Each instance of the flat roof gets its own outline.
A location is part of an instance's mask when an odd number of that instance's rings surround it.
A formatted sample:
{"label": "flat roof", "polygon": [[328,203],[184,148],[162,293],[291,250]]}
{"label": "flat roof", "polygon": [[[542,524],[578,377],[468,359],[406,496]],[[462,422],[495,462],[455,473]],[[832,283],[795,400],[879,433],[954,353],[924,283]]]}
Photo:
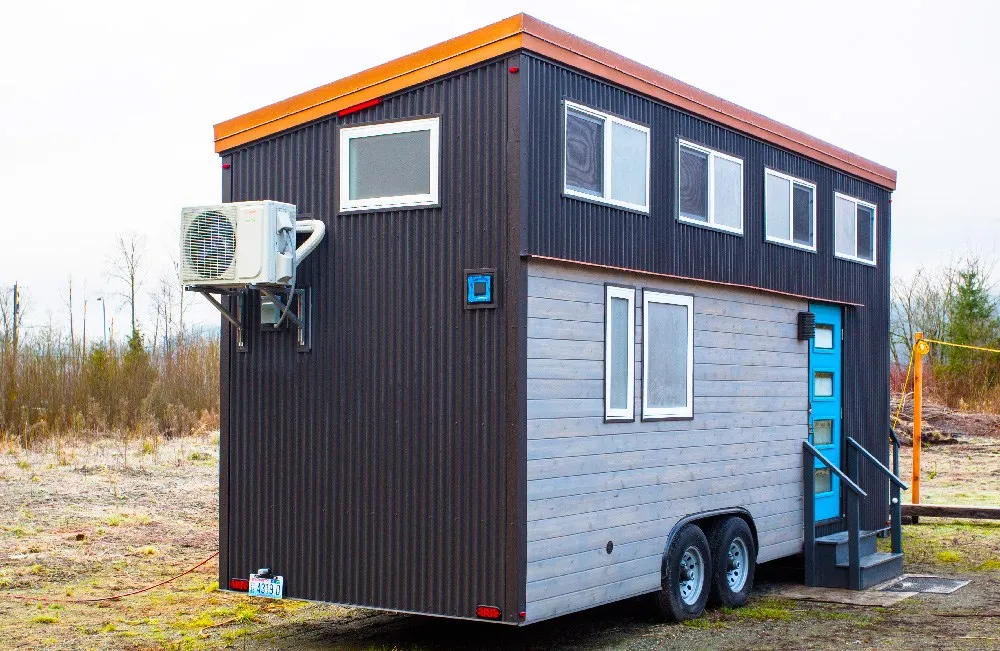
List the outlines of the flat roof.
{"label": "flat roof", "polygon": [[896,187],[896,171],[687,84],[525,14],[519,14],[493,24],[217,124],[214,128],[215,152],[222,152],[323,117],[366,101],[392,94],[458,70],[519,50],[526,50],[602,79],[855,176],[890,190]]}

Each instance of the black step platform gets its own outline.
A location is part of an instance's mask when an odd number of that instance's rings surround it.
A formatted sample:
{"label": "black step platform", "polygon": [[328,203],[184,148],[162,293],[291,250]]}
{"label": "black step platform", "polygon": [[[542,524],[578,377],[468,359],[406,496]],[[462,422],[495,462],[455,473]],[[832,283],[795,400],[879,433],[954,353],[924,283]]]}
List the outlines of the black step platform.
{"label": "black step platform", "polygon": [[[845,531],[816,538],[816,584],[825,587],[849,588],[849,562],[848,533]],[[901,575],[903,555],[876,551],[878,531],[864,531],[860,531],[860,549],[861,589],[866,589]]]}

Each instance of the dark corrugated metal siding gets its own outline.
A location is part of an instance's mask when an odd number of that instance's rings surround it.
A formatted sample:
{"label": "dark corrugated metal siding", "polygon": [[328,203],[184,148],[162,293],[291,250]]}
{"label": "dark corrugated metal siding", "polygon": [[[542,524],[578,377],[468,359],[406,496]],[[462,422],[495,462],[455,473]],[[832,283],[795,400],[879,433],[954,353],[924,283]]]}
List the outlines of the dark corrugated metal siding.
{"label": "dark corrugated metal siding", "polygon": [[[526,56],[521,73],[529,76],[529,126],[531,154],[524,175],[527,179],[528,253],[710,280],[738,283],[837,301],[863,304],[864,308],[845,308],[844,430],[885,462],[888,455],[888,357],[890,192],[782,150],[534,56]],[[651,126],[651,214],[638,214],[562,196],[562,101],[566,99]],[[678,222],[675,215],[676,139],[680,137],[744,159],[744,233],[742,237]],[[817,254],[764,241],[764,166],[817,183]],[[834,258],[833,206],[835,190],[877,204],[877,268]],[[887,495],[888,485],[868,464],[863,464],[862,485],[874,496]],[[886,507],[877,496],[866,508],[865,523],[870,527],[886,522]]]}
{"label": "dark corrugated metal siding", "polygon": [[[311,288],[314,309],[311,353],[297,353],[293,333],[265,333],[250,327],[247,353],[238,353],[230,340],[224,348],[224,404],[222,475],[229,510],[223,510],[221,582],[266,566],[284,576],[289,597],[467,617],[474,616],[477,603],[503,606],[505,619],[514,620],[523,589],[504,580],[511,563],[519,564],[520,543],[507,538],[519,516],[508,510],[508,483],[520,481],[508,455],[509,420],[506,405],[511,347],[518,343],[504,328],[518,306],[501,303],[497,310],[464,310],[464,269],[497,267],[499,289],[523,276],[519,261],[512,263],[504,221],[507,214],[507,63],[498,60],[387,98],[380,106],[340,119],[332,117],[231,152],[232,201],[273,199],[297,204],[300,215],[324,219],[328,237],[299,270],[298,284]],[[435,115],[441,115],[440,208],[338,214],[338,126]],[[260,322],[254,309],[248,322]]]}

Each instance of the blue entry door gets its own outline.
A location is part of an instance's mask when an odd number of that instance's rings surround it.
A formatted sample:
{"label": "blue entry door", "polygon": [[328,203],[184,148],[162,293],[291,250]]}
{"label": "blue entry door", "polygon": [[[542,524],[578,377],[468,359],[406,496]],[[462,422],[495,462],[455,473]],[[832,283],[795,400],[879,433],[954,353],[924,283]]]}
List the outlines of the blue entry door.
{"label": "blue entry door", "polygon": [[[812,304],[809,310],[815,315],[816,331],[814,338],[810,341],[809,388],[810,410],[810,442],[829,460],[840,468],[842,453],[842,312],[840,307]],[[817,521],[827,520],[840,517],[841,511],[840,480],[817,459],[815,466],[815,516]]]}

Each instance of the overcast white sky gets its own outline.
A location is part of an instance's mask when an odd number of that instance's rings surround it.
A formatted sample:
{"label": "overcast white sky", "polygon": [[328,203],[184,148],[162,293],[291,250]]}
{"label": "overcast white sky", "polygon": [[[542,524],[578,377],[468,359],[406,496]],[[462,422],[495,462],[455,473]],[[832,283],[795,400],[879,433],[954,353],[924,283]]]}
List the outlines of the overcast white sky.
{"label": "overcast white sky", "polygon": [[[478,2],[213,2],[35,2],[6,4],[0,48],[0,195],[4,202],[0,285],[20,281],[27,289],[30,324],[66,323],[62,297],[68,277],[74,278],[79,322],[84,285],[90,301],[88,329],[100,333],[98,296],[112,290],[104,276],[115,233],[134,230],[147,236],[149,287],[176,255],[180,206],[220,202],[220,164],[212,146],[212,124],[493,22],[521,10],[673,76],[893,168],[900,173],[893,204],[893,273],[909,274],[919,265],[938,265],[972,250],[991,257],[996,253],[1000,212],[994,200],[1000,133],[1000,41],[995,32],[1000,10],[991,2],[637,2],[617,1],[524,2],[521,6]],[[216,314],[197,296],[200,309],[190,316],[216,324]],[[140,320],[151,325],[149,303],[140,306]],[[108,317],[123,325],[128,315],[122,310]]]}

